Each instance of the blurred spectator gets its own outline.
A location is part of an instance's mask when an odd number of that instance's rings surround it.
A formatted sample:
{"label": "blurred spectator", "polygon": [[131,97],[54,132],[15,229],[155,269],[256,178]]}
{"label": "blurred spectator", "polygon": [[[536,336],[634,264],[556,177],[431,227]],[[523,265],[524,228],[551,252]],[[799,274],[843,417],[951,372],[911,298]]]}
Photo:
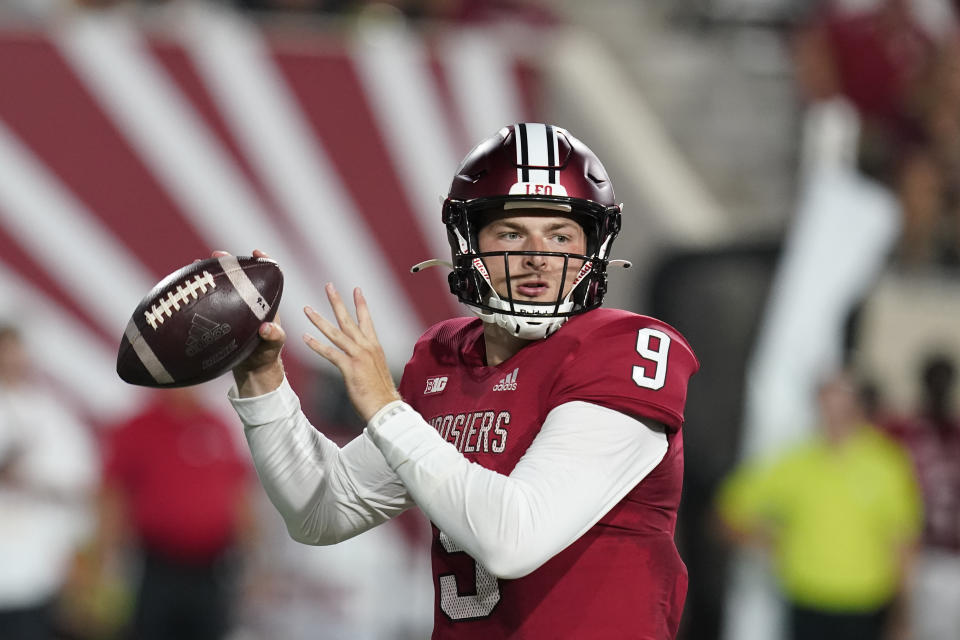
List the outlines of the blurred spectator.
{"label": "blurred spectator", "polygon": [[875,8],[845,12],[837,1],[824,3],[797,32],[794,42],[797,76],[802,93],[808,100],[819,101],[842,95],[854,105],[861,119],[858,165],[864,174],[883,182],[896,192],[903,210],[903,226],[898,259],[905,266],[960,265],[960,38],[956,26],[946,30],[949,36],[934,38],[921,26],[909,0],[880,0]]}
{"label": "blurred spectator", "polygon": [[913,16],[909,0],[880,0],[874,8],[851,11],[832,1],[821,2],[811,16],[797,31],[793,40],[798,83],[805,98],[811,101],[820,101],[842,96],[852,103],[861,117],[861,165],[865,172],[888,182],[895,181],[903,157],[922,137],[918,106],[924,82],[935,53],[935,44]]}
{"label": "blurred spectator", "polygon": [[552,25],[559,21],[558,14],[548,3],[541,0],[234,0],[236,5],[244,10],[289,12],[294,11],[310,11],[330,14],[375,13],[380,12],[386,15],[401,15],[409,19],[445,20],[472,24],[506,21],[531,25]]}
{"label": "blurred spectator", "polygon": [[905,222],[901,254],[907,264],[943,264],[955,266],[960,263],[960,33],[955,33],[943,42],[928,76],[920,104],[924,138],[924,145],[907,156],[902,174],[900,193],[904,208]]}
{"label": "blurred spectator", "polygon": [[717,498],[720,520],[734,542],[770,546],[774,558],[777,577],[789,606],[789,624],[793,640],[881,639],[904,579],[908,553],[920,527],[920,500],[905,453],[865,420],[860,398],[850,377],[841,373],[827,380],[818,390],[818,404],[821,416],[820,433],[809,442],[796,446],[773,461],[751,462],[737,469],[722,484]]}
{"label": "blurred spectator", "polygon": [[934,355],[924,361],[920,374],[921,404],[914,415],[890,421],[890,432],[904,444],[912,457],[924,500],[925,512],[922,543],[914,571],[910,607],[913,640],[936,640],[960,638],[960,420],[952,405],[956,381],[956,370],[953,361],[943,355]]}
{"label": "blurred spectator", "polygon": [[96,485],[98,464],[92,433],[55,395],[37,383],[33,376],[29,356],[16,329],[3,325],[0,329],[0,515],[0,638],[7,640],[47,640],[53,636],[59,596],[68,578],[75,554],[89,532],[92,517],[92,494]]}
{"label": "blurred spectator", "polygon": [[98,543],[101,566],[108,565],[110,556],[124,550],[132,551],[140,565],[130,636],[133,640],[214,640],[225,637],[232,625],[240,574],[239,560],[252,532],[251,468],[237,433],[220,416],[205,408],[193,388],[158,390],[152,404],[108,434],[105,448],[104,481],[101,493]]}
{"label": "blurred spectator", "polygon": [[[857,161],[860,172],[887,185],[899,198],[905,216],[899,257],[907,264],[925,264],[937,258],[933,246],[938,242],[933,231],[940,223],[950,185],[939,138],[950,125],[944,115],[951,108],[940,94],[949,93],[952,46],[940,53],[938,44],[917,21],[910,0],[880,0],[875,7],[850,11],[837,1],[823,2],[795,34],[794,45],[797,79],[804,98],[816,102],[842,96],[854,106],[860,118]],[[951,135],[945,139],[948,146],[960,141]],[[960,237],[955,228],[949,237]]]}
{"label": "blurred spectator", "polygon": [[355,1],[349,0],[235,0],[235,4],[238,8],[255,11],[276,11],[289,12],[287,11],[334,13],[345,12],[357,4]]}

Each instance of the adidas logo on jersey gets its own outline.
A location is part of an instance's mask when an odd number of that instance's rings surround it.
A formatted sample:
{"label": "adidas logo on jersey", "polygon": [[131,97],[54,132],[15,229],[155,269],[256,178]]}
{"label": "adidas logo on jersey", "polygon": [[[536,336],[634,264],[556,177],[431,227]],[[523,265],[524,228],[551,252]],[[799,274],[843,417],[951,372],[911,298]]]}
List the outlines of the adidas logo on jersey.
{"label": "adidas logo on jersey", "polygon": [[232,327],[227,323],[218,323],[202,316],[198,314],[194,314],[186,342],[186,355],[192,357],[214,342],[230,333]]}
{"label": "adidas logo on jersey", "polygon": [[493,387],[493,391],[513,391],[517,389],[517,379],[519,368],[515,368],[513,372],[509,374],[497,382]]}

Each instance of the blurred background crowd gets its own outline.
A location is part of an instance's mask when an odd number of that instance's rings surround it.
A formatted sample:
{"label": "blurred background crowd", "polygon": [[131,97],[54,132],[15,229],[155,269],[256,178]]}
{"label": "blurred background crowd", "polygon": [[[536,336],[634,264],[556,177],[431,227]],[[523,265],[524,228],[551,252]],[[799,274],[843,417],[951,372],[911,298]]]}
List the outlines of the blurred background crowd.
{"label": "blurred background crowd", "polygon": [[[427,523],[415,512],[332,549],[293,544],[256,481],[238,422],[225,400],[229,379],[175,392],[125,387],[112,371],[119,337],[140,297],[163,275],[215,249],[268,251],[286,272],[283,321],[292,336],[306,328],[297,308],[319,301],[325,281],[365,288],[390,363],[400,368],[420,331],[443,317],[463,314],[433,270],[413,277],[408,266],[448,252],[438,206],[458,162],[474,143],[512,121],[548,121],[570,129],[602,157],[627,212],[615,255],[635,263],[628,276],[612,274],[609,304],[667,320],[688,337],[703,365],[691,384],[685,430],[686,467],[678,542],[691,576],[681,639],[861,638],[960,639],[960,418],[956,385],[960,330],[960,3],[949,0],[356,0],[0,0],[0,638],[75,639],[177,638],[402,640],[428,637],[433,617]],[[288,373],[314,423],[344,442],[361,430],[334,372],[292,343],[286,356]]]}

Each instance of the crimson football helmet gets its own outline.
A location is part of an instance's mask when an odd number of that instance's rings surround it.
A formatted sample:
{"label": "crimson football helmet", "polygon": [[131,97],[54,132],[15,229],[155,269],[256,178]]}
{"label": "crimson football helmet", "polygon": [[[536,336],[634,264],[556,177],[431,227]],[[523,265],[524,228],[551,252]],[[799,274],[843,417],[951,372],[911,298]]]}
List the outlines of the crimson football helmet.
{"label": "crimson football helmet", "polygon": [[[621,226],[621,206],[616,202],[611,182],[599,159],[588,147],[564,129],[547,124],[521,123],[505,127],[475,147],[461,163],[443,205],[442,214],[452,252],[452,271],[448,277],[451,292],[486,322],[494,322],[522,339],[542,339],[558,329],[569,317],[599,307],[607,288],[607,264],[630,265],[625,261],[610,261],[611,246]],[[550,252],[480,252],[477,243],[477,233],[491,212],[523,207],[534,207],[553,210],[576,221],[583,228],[587,241],[587,255]],[[518,301],[514,299],[509,276],[508,256],[532,254],[562,258],[564,262],[563,278],[557,298],[549,302]],[[500,296],[492,286],[487,267],[488,260],[503,260],[508,275],[507,297]],[[565,296],[567,265],[582,265]],[[428,261],[414,267],[413,271],[442,262]]]}

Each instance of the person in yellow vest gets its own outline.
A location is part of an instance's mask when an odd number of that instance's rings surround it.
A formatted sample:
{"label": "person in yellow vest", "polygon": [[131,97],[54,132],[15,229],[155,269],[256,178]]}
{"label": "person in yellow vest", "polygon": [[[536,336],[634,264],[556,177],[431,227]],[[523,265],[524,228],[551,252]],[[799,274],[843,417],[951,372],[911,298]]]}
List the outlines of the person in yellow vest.
{"label": "person in yellow vest", "polygon": [[910,554],[919,534],[921,523],[921,500],[907,454],[866,420],[856,384],[848,373],[840,373],[826,380],[816,392],[821,418],[818,432],[808,441],[794,446],[772,459],[752,460],[735,469],[719,486],[716,509],[724,529],[736,543],[766,545],[772,554],[775,572],[789,609],[788,622],[793,640],[871,639],[883,637],[906,577]]}

